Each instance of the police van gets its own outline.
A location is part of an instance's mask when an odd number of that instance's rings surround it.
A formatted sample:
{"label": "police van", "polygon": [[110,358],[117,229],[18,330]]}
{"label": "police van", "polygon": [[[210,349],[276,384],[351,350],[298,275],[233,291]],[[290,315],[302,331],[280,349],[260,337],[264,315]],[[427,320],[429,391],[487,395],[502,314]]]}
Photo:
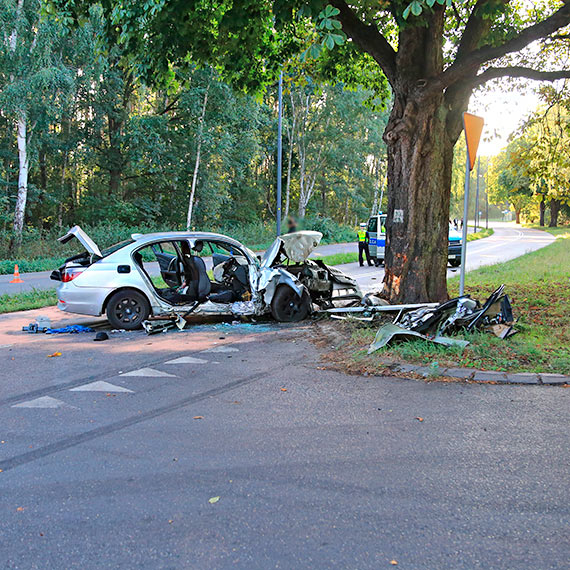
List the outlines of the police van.
{"label": "police van", "polygon": [[371,259],[373,259],[376,266],[378,266],[384,263],[385,255],[386,231],[386,223],[387,215],[380,213],[370,217],[367,228],[369,239],[369,248]]}
{"label": "police van", "polygon": [[[385,260],[386,240],[386,223],[387,215],[380,213],[370,217],[368,223],[367,229],[369,237],[369,248],[371,259],[373,259],[376,266],[383,264]],[[449,230],[448,247],[448,262],[453,267],[458,267],[461,262],[461,253],[462,237],[460,233],[450,226]]]}

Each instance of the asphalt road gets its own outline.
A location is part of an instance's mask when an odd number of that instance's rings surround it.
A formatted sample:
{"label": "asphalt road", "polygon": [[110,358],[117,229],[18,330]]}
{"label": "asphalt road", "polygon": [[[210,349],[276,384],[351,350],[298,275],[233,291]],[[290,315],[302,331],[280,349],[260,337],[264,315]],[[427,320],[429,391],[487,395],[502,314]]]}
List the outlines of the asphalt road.
{"label": "asphalt road", "polygon": [[[549,244],[554,240],[553,236],[545,232],[525,228],[509,223],[495,222],[491,224],[495,231],[494,235],[487,239],[469,242],[467,250],[467,270],[483,265],[487,265],[514,258]],[[14,277],[10,275],[0,275],[0,294],[14,294],[35,289],[49,289],[57,287],[57,283],[49,279],[50,271],[22,274],[23,284],[12,284],[8,282]],[[379,268],[360,268],[357,263],[338,266],[342,270],[351,275],[355,276],[364,290],[370,290],[383,281],[383,270]],[[357,251],[357,243],[346,243],[321,246],[314,251],[316,255],[329,255],[335,253]],[[450,269],[449,275],[454,275],[459,271]]]}
{"label": "asphalt road", "polygon": [[152,569],[385,568],[420,569],[560,569],[568,567],[568,391],[557,387],[431,383],[387,377],[360,377],[329,370],[309,338],[315,333],[311,325],[198,326],[187,331],[148,337],[141,333],[113,334],[107,342],[93,343],[93,334],[52,336],[18,333],[20,326],[42,313],[64,325],[66,316],[50,308],[0,316],[0,410],[2,421],[0,440],[0,568],[81,569],[123,568]]}

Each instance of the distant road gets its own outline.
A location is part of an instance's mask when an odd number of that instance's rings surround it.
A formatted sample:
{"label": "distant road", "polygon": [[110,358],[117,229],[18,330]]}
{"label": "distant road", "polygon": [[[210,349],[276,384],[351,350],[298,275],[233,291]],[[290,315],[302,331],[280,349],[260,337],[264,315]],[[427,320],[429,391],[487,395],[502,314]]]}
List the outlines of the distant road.
{"label": "distant road", "polygon": [[[514,258],[545,246],[554,241],[554,237],[546,232],[524,228],[511,223],[495,222],[490,224],[496,232],[491,237],[469,243],[467,249],[467,269],[471,270],[484,265],[488,265]],[[14,294],[35,289],[43,290],[55,288],[58,283],[49,279],[51,271],[38,272],[21,274],[24,284],[12,284],[8,282],[14,277],[10,275],[0,275],[0,294]],[[367,290],[374,289],[380,286],[384,273],[383,268],[359,267],[358,262],[337,266],[338,268],[355,277],[363,288]],[[336,253],[357,252],[357,243],[339,244],[323,245],[315,250],[316,254],[324,256]],[[458,273],[458,269],[450,269],[447,275],[452,276]]]}

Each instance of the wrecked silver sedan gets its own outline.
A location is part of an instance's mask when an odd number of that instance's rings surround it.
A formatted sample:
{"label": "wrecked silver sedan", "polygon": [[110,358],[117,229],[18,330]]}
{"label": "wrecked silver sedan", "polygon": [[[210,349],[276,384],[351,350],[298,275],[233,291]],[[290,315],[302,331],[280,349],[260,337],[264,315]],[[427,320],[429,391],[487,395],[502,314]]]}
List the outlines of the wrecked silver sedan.
{"label": "wrecked silver sedan", "polygon": [[278,321],[293,322],[305,319],[315,308],[324,309],[361,301],[362,295],[355,280],[317,260],[307,259],[323,236],[318,232],[305,231],[278,237],[261,258],[237,241],[224,235],[202,232],[172,232],[134,235],[129,239],[102,251],[78,225],[59,239],[63,244],[76,237],[86,251],[68,259],[50,277],[60,283],[57,289],[58,308],[67,312],[98,316],[105,313],[113,328],[132,330],[145,326],[148,332],[153,328],[148,320],[161,318],[184,323],[184,317],[197,314],[247,316],[270,314]]}

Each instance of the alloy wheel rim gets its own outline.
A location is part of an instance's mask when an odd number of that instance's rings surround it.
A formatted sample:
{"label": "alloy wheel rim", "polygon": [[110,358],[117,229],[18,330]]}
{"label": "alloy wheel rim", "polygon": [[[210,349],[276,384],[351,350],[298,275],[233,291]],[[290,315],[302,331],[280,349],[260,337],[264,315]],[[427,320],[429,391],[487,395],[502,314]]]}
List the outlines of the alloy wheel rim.
{"label": "alloy wheel rim", "polygon": [[121,322],[126,323],[133,323],[140,319],[142,309],[139,303],[135,299],[131,298],[123,298],[117,305],[115,311],[115,315]]}

